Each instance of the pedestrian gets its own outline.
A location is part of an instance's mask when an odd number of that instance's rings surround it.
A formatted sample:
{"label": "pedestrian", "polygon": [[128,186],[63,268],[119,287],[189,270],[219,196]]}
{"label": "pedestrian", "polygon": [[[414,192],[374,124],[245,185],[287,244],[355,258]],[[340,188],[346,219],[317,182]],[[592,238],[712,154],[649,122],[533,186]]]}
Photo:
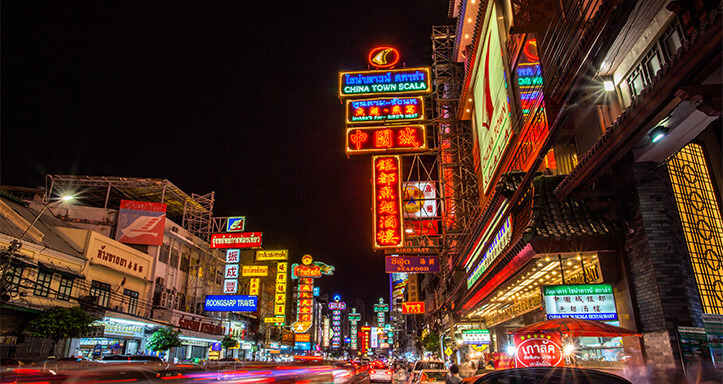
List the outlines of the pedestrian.
{"label": "pedestrian", "polygon": [[456,384],[461,383],[462,379],[459,374],[459,370],[458,365],[454,364],[450,366],[450,367],[446,377],[445,384]]}
{"label": "pedestrian", "polygon": [[460,377],[465,378],[473,377],[476,372],[476,368],[473,362],[471,361],[467,361],[464,363],[459,367]]}
{"label": "pedestrian", "polygon": [[407,383],[409,379],[409,375],[406,368],[405,369],[404,365],[400,365],[396,370],[394,376],[394,380],[396,384],[405,384]]}

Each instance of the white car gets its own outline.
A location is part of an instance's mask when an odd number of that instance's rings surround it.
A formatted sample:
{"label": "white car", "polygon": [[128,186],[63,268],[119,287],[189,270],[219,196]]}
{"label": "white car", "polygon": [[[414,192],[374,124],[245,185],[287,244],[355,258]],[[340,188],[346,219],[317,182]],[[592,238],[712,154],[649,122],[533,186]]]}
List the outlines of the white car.
{"label": "white car", "polygon": [[387,382],[391,383],[392,381],[393,371],[388,366],[379,364],[375,364],[376,362],[371,365],[369,372],[369,382]]}

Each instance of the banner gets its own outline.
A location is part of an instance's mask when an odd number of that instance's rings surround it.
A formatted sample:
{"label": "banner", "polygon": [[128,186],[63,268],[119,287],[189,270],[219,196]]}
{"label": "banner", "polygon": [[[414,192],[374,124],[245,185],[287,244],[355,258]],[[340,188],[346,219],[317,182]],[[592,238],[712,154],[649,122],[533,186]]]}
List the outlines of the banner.
{"label": "banner", "polygon": [[125,200],[121,200],[117,223],[116,240],[122,243],[129,244],[160,245],[163,243],[163,235],[165,227],[166,209],[166,204]]}

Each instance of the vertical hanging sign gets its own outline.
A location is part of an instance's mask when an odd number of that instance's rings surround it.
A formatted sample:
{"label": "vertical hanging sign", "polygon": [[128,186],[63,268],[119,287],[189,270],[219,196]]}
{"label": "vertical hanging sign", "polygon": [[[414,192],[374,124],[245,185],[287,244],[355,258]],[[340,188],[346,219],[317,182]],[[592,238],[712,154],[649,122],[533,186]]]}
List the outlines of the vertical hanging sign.
{"label": "vertical hanging sign", "polygon": [[278,317],[285,317],[286,300],[287,284],[287,262],[277,262],[276,274],[274,308],[274,314]]}
{"label": "vertical hanging sign", "polygon": [[223,294],[236,294],[238,290],[239,269],[240,253],[240,249],[228,249],[226,252],[226,261],[224,278],[224,287]]}
{"label": "vertical hanging sign", "polygon": [[404,245],[401,196],[401,160],[399,156],[372,156],[373,171],[373,192],[374,214],[373,221],[374,245],[375,249],[402,247]]}

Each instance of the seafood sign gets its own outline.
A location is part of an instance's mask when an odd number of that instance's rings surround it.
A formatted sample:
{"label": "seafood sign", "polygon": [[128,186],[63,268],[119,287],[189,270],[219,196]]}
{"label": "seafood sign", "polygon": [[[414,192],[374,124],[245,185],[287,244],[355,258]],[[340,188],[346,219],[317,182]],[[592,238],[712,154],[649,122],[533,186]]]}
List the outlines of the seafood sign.
{"label": "seafood sign", "polygon": [[518,333],[514,334],[514,339],[516,351],[516,361],[517,367],[556,366],[564,366],[564,362],[562,350],[562,345],[560,333],[556,332],[537,332],[533,333]]}
{"label": "seafood sign", "polygon": [[438,257],[434,256],[427,256],[423,257],[413,256],[385,256],[385,269],[386,273],[397,273],[401,272],[418,273],[436,273],[440,272],[440,267]]}

